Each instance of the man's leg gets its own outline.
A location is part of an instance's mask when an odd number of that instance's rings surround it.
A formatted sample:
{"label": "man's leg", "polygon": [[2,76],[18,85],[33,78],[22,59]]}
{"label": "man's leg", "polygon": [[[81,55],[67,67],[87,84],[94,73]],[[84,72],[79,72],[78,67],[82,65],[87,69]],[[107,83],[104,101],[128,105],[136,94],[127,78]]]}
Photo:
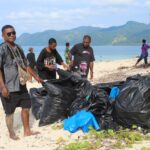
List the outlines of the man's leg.
{"label": "man's leg", "polygon": [[148,66],[147,56],[145,57],[144,58],[144,67],[147,68]]}
{"label": "man's leg", "polygon": [[25,108],[22,108],[21,115],[24,129],[24,136],[28,136],[37,134],[40,132],[31,132],[29,124],[29,109]]}
{"label": "man's leg", "polygon": [[135,65],[136,67],[138,63],[143,59],[141,55],[140,57],[137,61]]}
{"label": "man's leg", "polygon": [[18,140],[20,138],[18,137],[17,137],[14,131],[13,126],[13,114],[9,114],[11,115],[6,115],[6,123],[9,133],[10,138],[14,140]]}

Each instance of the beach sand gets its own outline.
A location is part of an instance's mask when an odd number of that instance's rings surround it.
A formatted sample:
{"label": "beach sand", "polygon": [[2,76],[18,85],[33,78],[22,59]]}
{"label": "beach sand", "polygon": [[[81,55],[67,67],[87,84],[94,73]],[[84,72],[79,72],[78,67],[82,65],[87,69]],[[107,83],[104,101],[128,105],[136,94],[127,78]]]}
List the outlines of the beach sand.
{"label": "beach sand", "polygon": [[[38,127],[38,121],[36,121],[32,115],[31,113],[30,117],[30,121],[31,129],[35,131],[39,131],[40,133],[39,135],[27,137],[23,137],[23,129],[20,114],[20,108],[16,109],[16,111],[14,115],[14,127],[17,134],[20,138],[20,140],[18,141],[14,141],[10,139],[9,139],[7,130],[5,122],[5,115],[2,107],[0,102],[0,149],[11,150],[56,150],[61,144],[62,143],[77,140],[84,135],[81,130],[76,133],[72,134],[62,129],[56,130],[55,130],[51,127],[55,125],[50,125],[42,127]],[[150,72],[150,67],[146,68],[147,69],[143,68],[142,63],[144,62],[141,62],[137,68],[133,67],[136,61],[136,59],[131,59],[127,60],[108,61],[102,62],[96,62],[94,68],[94,79],[92,82],[93,84],[98,83],[116,81],[120,80],[124,80],[129,76],[137,74],[143,74],[141,75],[149,74]],[[147,147],[149,146],[150,148],[150,143],[148,142],[141,142],[141,144],[137,144],[131,149],[135,149],[140,150],[143,146]],[[28,90],[29,89],[33,87],[40,87],[41,85],[34,81],[33,83],[27,83]]]}

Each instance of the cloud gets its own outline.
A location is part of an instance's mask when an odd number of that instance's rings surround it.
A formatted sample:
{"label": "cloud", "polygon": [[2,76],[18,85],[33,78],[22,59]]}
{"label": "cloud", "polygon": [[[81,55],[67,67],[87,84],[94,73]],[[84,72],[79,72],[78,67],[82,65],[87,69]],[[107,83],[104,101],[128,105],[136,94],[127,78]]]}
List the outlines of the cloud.
{"label": "cloud", "polygon": [[83,15],[84,16],[89,15],[86,13],[90,10],[86,9],[71,9],[67,10],[54,10],[50,12],[51,11],[32,11],[34,12],[30,11],[29,12],[25,11],[17,12],[12,12],[6,16],[7,19],[16,20],[23,20],[27,21],[32,19],[33,20],[39,19],[38,22],[41,18],[43,20],[47,19],[45,20],[54,19],[63,19],[67,18],[72,20],[73,19],[81,19]]}
{"label": "cloud", "polygon": [[107,0],[103,1],[95,0],[91,0],[90,3],[94,5],[101,6],[109,7],[112,6],[110,7],[115,6],[128,6],[132,5],[137,1],[133,0]]}
{"label": "cloud", "polygon": [[82,24],[84,19],[87,18],[88,18],[90,11],[88,8],[83,9],[79,9],[79,8],[77,9],[71,9],[63,10],[55,9],[52,11],[42,10],[44,11],[28,11],[12,12],[5,17],[6,20],[8,20],[14,24],[14,25],[19,27],[20,26],[24,32],[34,32],[41,31],[49,29],[68,29],[70,26],[70,28],[80,26],[80,22]]}
{"label": "cloud", "polygon": [[98,0],[83,0],[79,1],[73,0],[30,0],[23,1],[17,0],[11,0],[9,3],[5,0],[0,0],[1,7],[0,14],[1,12],[0,23],[0,27],[4,24],[11,24],[15,26],[20,33],[25,32],[35,32],[42,31],[48,29],[57,29],[55,30],[64,29],[68,29],[73,28],[79,26],[89,25],[100,26],[110,26],[123,24],[129,20],[143,21],[149,18],[145,14],[149,11],[148,8],[150,4],[149,0],[105,0],[102,1]]}

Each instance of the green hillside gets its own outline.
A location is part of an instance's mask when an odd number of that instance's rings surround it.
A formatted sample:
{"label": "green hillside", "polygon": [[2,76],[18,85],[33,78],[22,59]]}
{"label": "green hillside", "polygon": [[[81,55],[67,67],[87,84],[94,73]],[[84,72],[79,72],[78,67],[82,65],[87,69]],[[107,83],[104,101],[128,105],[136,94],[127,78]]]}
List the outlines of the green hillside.
{"label": "green hillside", "polygon": [[48,39],[52,37],[55,38],[56,38],[58,45],[63,45],[67,42],[69,42],[72,44],[74,44],[82,41],[82,39],[83,35],[87,34],[91,35],[92,39],[92,44],[95,45],[136,45],[141,43],[141,39],[145,38],[149,43],[150,41],[150,24],[138,23],[139,22],[130,21],[125,24],[125,25],[113,27],[106,28],[92,27],[88,26],[84,26],[69,30],[63,30],[59,31],[53,30],[49,30],[32,34],[26,33],[22,34],[17,40],[18,43],[25,46],[26,45],[47,45]]}

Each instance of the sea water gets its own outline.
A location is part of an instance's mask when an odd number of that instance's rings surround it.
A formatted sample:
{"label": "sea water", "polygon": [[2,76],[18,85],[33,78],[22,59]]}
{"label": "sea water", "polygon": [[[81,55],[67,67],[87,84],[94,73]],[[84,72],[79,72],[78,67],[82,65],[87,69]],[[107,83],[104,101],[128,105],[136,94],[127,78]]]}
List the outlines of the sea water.
{"label": "sea water", "polygon": [[[134,58],[140,55],[141,51],[140,46],[92,46],[92,48],[93,48],[96,61],[107,61],[116,60],[127,59]],[[44,47],[47,47],[45,46],[22,46],[26,55],[28,52],[29,47],[33,47],[36,57],[37,58],[39,54]],[[57,46],[57,48],[56,48],[59,53],[62,57],[64,59],[65,46]]]}

